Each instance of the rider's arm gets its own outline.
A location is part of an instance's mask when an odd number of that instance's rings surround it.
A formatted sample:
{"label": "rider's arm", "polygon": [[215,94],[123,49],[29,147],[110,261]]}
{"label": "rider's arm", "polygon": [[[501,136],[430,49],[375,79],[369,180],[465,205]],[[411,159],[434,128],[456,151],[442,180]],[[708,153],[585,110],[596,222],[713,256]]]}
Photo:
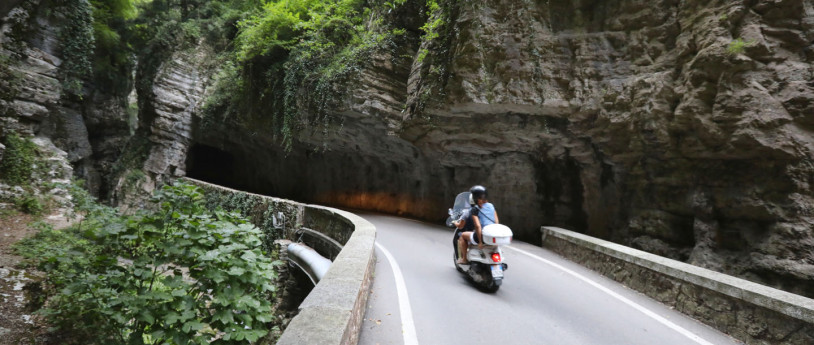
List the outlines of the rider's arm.
{"label": "rider's arm", "polygon": [[465,219],[461,219],[455,222],[454,223],[458,229],[462,229],[465,225],[466,221]]}
{"label": "rider's arm", "polygon": [[495,217],[495,223],[498,224],[500,223],[499,220],[498,214],[496,210],[494,211]]}

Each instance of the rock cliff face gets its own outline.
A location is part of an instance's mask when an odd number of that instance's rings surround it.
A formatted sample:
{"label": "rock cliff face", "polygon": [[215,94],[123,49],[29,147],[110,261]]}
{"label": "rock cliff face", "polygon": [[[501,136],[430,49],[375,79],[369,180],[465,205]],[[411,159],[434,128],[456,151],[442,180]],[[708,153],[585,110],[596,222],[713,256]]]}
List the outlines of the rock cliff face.
{"label": "rock cliff face", "polygon": [[[492,1],[460,5],[453,50],[444,96],[426,110],[440,124],[461,116],[481,125],[478,134],[486,137],[482,150],[497,156],[494,160],[480,160],[487,166],[497,166],[505,151],[514,152],[545,170],[557,171],[573,189],[565,193],[551,192],[552,185],[529,179],[533,174],[503,170],[525,190],[537,190],[537,199],[553,193],[577,201],[567,205],[555,200],[540,200],[539,205],[560,205],[585,221],[581,224],[558,213],[547,213],[542,222],[560,224],[699,265],[784,287],[799,293],[814,295],[812,280],[814,257],[812,179],[814,80],[812,41],[814,37],[814,5],[807,1],[553,1],[548,2]],[[460,128],[440,126],[415,142],[425,153],[455,139]],[[518,117],[548,124],[540,130],[509,120]],[[460,151],[479,141],[463,139],[460,144],[443,151]],[[507,189],[504,183],[487,178],[485,182],[501,193]]]}
{"label": "rock cliff face", "polygon": [[[137,180],[140,188],[149,189],[169,176],[189,175],[222,184],[301,201],[387,212],[441,222],[454,196],[474,184],[486,184],[502,219],[522,240],[539,241],[539,225],[560,226],[814,297],[814,68],[814,5],[808,0],[679,1],[609,0],[491,0],[474,2],[441,1],[448,9],[444,33],[438,42],[420,42],[417,2],[409,2],[399,25],[407,29],[410,44],[373,56],[347,91],[348,96],[334,107],[327,132],[305,127],[288,153],[261,122],[211,121],[199,113],[212,72],[204,68],[205,48],[176,53],[160,67],[148,88],[139,89],[139,138],[145,143],[140,153],[142,177],[127,172],[113,178],[116,199],[125,200],[127,180]],[[26,80],[17,96],[2,104],[15,115],[3,117],[3,126],[21,126],[52,137],[81,173],[95,169],[105,175],[126,138],[126,116],[121,104],[101,96],[91,109],[68,105],[59,98],[53,70],[59,66],[58,52],[51,48],[53,39],[34,39],[19,70]],[[424,49],[430,52],[427,59],[403,59]]]}
{"label": "rock cliff face", "polygon": [[148,87],[138,89],[140,109],[140,131],[131,143],[134,164],[113,178],[115,183],[113,198],[117,203],[134,207],[146,192],[150,192],[170,178],[186,175],[186,157],[191,143],[193,115],[201,105],[209,78],[208,74],[200,65],[207,55],[202,47],[198,50],[186,50],[175,53],[157,68],[157,72],[148,83],[143,83]]}
{"label": "rock cliff face", "polygon": [[[814,9],[810,1],[547,1],[495,0],[452,4],[447,53],[431,52],[436,58],[393,65],[389,56],[374,57],[345,102],[336,109],[335,131],[300,140],[289,155],[257,128],[197,129],[188,168],[190,173],[237,186],[301,200],[397,213],[439,221],[455,194],[479,182],[489,187],[502,219],[525,240],[536,241],[539,224],[558,225],[814,297],[813,177],[814,131],[814,50]],[[403,48],[412,52],[431,44]],[[206,162],[205,156],[226,164]]]}
{"label": "rock cliff face", "polygon": [[58,71],[63,62],[61,58],[61,47],[58,36],[63,19],[58,15],[50,15],[46,4],[36,1],[11,1],[0,8],[0,55],[7,70],[0,91],[0,132],[13,130],[29,136],[33,135],[48,138],[60,149],[66,151],[68,161],[73,165],[76,177],[83,179],[94,193],[107,194],[105,177],[111,170],[130,134],[128,119],[123,100],[90,87],[85,90],[86,102],[65,97],[61,83],[58,79]]}

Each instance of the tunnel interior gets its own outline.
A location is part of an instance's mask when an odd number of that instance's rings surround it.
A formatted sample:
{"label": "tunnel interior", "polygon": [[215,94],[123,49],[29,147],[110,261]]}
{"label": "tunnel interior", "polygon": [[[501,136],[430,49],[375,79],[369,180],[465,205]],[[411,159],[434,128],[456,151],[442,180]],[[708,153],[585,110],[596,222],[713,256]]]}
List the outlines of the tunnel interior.
{"label": "tunnel interior", "polygon": [[557,226],[578,231],[586,231],[588,216],[583,208],[583,186],[579,178],[581,174],[579,165],[574,160],[558,160],[556,161],[537,161],[535,165],[537,191],[536,192],[541,199],[542,210],[545,225]]}
{"label": "tunnel interior", "polygon": [[236,165],[238,164],[236,157],[232,154],[214,147],[200,144],[197,144],[192,146],[187,155],[186,166],[187,176],[196,179],[228,187],[239,189],[244,189],[247,187],[237,175]]}
{"label": "tunnel interior", "polygon": [[[419,219],[440,224],[454,195],[474,184],[487,180],[494,191],[494,201],[506,223],[512,225],[516,238],[533,243],[539,243],[538,231],[541,225],[558,226],[582,232],[586,230],[588,216],[583,208],[583,187],[580,178],[580,165],[570,159],[542,160],[536,157],[520,156],[507,158],[505,164],[526,164],[530,170],[521,169],[496,179],[479,169],[464,166],[451,168],[434,165],[432,161],[410,160],[389,160],[376,156],[362,156],[345,152],[312,152],[305,150],[295,150],[287,155],[275,150],[261,149],[246,153],[245,148],[222,149],[198,142],[189,149],[186,163],[187,176],[231,188],[303,202],[329,206],[368,210]],[[518,176],[529,172],[531,176]]]}

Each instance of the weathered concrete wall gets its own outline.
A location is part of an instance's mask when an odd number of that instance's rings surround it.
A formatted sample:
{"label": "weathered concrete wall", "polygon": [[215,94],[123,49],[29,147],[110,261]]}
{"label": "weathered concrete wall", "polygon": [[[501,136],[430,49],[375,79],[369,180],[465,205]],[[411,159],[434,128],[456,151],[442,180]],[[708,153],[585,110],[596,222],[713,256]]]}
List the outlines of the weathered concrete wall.
{"label": "weathered concrete wall", "polygon": [[185,179],[205,189],[208,206],[220,206],[228,210],[239,210],[267,234],[266,245],[272,246],[274,239],[287,238],[292,240],[297,229],[304,227],[320,231],[344,245],[328,271],[299,307],[299,313],[288,326],[277,344],[356,344],[369,292],[375,261],[374,249],[376,230],[372,224],[351,213],[321,206],[311,205],[239,191],[191,179]]}
{"label": "weathered concrete wall", "polygon": [[542,227],[543,245],[561,255],[645,294],[721,331],[749,344],[814,344],[814,300],[713,271],[644,252],[563,229],[552,227]]}

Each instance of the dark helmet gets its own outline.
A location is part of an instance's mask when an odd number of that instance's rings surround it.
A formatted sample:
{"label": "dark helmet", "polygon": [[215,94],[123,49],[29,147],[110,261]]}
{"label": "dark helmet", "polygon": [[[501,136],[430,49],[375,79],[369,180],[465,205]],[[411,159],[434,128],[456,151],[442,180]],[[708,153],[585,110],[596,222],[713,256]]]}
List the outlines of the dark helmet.
{"label": "dark helmet", "polygon": [[480,199],[486,199],[487,197],[487,191],[485,187],[480,185],[475,185],[477,186],[473,186],[470,190],[470,197],[469,201],[472,205],[476,204],[476,201]]}

